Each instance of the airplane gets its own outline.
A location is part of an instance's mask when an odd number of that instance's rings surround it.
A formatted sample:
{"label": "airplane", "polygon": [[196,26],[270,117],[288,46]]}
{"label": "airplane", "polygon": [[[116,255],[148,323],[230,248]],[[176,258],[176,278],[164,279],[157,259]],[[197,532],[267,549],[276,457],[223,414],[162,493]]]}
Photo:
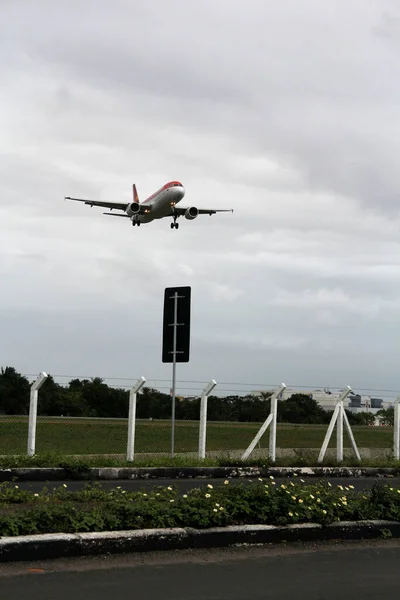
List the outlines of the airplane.
{"label": "airplane", "polygon": [[107,215],[128,218],[132,221],[132,226],[139,226],[143,223],[149,223],[156,219],[161,219],[167,217],[172,217],[171,229],[178,229],[179,223],[176,222],[179,217],[183,216],[189,220],[194,220],[200,214],[206,214],[210,215],[220,212],[233,212],[233,209],[200,209],[194,206],[186,207],[177,206],[185,194],[185,190],[181,182],[177,181],[170,181],[142,202],[139,201],[138,193],[136,188],[136,184],[133,184],[133,202],[101,201],[68,197],[64,197],[65,200],[70,200],[83,202],[91,207],[96,206],[123,211],[123,214],[109,212],[103,213]]}

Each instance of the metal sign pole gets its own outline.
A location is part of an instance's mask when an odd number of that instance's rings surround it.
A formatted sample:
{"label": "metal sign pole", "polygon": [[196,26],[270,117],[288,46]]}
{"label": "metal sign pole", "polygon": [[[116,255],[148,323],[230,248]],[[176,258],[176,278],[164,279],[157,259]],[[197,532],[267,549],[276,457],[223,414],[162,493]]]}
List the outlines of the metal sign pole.
{"label": "metal sign pole", "polygon": [[162,361],[165,363],[172,363],[173,367],[172,374],[172,386],[170,392],[172,397],[171,434],[171,457],[174,456],[176,394],[176,366],[178,362],[189,362],[190,346],[190,315],[191,287],[165,288],[164,297],[163,333],[162,352]]}
{"label": "metal sign pole", "polygon": [[178,294],[176,291],[174,295],[174,310],[173,333],[173,361],[172,384],[172,420],[171,443],[171,457],[174,457],[174,446],[175,424],[175,414],[176,392],[176,357],[177,335],[177,320]]}

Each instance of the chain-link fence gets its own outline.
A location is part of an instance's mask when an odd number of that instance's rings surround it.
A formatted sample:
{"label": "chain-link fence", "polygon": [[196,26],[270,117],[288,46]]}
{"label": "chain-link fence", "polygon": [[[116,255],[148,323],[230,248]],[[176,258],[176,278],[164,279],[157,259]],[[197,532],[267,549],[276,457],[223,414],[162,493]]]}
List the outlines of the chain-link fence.
{"label": "chain-link fence", "polygon": [[[44,384],[39,393],[35,451],[37,455],[49,453],[67,456],[103,456],[125,459],[127,454],[129,392],[136,379],[120,380],[59,376]],[[206,436],[206,457],[222,456],[240,457],[252,441],[269,413],[268,397],[279,385],[269,384],[219,382],[208,402],[208,412]],[[148,380],[137,398],[137,414],[135,432],[135,459],[141,458],[171,456],[171,393],[169,380]],[[174,456],[198,457],[199,452],[200,396],[208,381],[177,381],[174,438]],[[321,447],[328,426],[330,405],[328,405],[326,422],[315,424],[277,422],[277,456],[284,456],[295,450],[298,454],[310,450],[318,451]],[[28,437],[28,414],[18,415],[0,415],[0,455],[27,455]],[[358,447],[384,452],[390,452],[393,446],[393,427],[390,423],[383,427],[352,426]],[[367,390],[374,400],[379,393],[383,409],[385,401],[392,401],[399,393],[395,390]],[[288,386],[287,396],[306,393],[310,396],[309,390],[322,391],[314,386]],[[269,436],[267,431],[255,448],[253,455],[266,456]],[[332,406],[340,388],[331,388],[325,395],[332,395]],[[365,410],[375,417],[378,409],[371,409],[370,402]],[[335,447],[336,439],[332,436],[329,447]],[[76,416],[85,411],[91,416]],[[345,437],[345,446],[350,447],[350,441]],[[107,411],[117,416],[105,416]],[[43,411],[58,413],[53,416]],[[356,404],[359,397],[354,393]],[[29,383],[36,379],[31,377]]]}
{"label": "chain-link fence", "polygon": [[[125,457],[127,452],[128,419],[61,417],[38,416],[37,420],[35,453],[54,453],[68,455],[103,455]],[[260,423],[207,422],[207,453],[211,456],[243,452],[259,429]],[[160,456],[171,454],[172,420],[154,419],[137,419],[135,431],[135,456]],[[0,455],[14,455],[27,453],[28,431],[28,416],[0,416]],[[197,455],[199,444],[199,421],[176,420],[174,431],[174,454]]]}

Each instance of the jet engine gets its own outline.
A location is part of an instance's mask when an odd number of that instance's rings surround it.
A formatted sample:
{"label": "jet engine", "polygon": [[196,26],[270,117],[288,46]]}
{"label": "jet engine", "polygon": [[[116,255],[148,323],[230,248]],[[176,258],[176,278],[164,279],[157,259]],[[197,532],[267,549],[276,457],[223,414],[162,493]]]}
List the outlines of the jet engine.
{"label": "jet engine", "polygon": [[126,212],[130,217],[139,214],[141,210],[140,204],[137,202],[131,202],[133,203],[129,204],[126,210]]}
{"label": "jet engine", "polygon": [[195,219],[198,216],[199,212],[197,208],[195,207],[190,207],[185,211],[185,215],[184,215],[186,219],[191,220]]}

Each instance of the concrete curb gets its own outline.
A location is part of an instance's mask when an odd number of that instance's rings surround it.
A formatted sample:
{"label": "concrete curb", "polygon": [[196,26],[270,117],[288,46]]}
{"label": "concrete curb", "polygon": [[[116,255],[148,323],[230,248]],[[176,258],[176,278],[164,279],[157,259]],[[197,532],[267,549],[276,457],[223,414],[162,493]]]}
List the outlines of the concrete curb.
{"label": "concrete curb", "polygon": [[157,529],[69,534],[51,534],[0,538],[0,562],[14,562],[94,555],[188,549],[215,548],[243,545],[266,544],[286,542],[302,542],[336,540],[356,540],[373,539],[389,537],[400,538],[400,522],[384,521],[362,521],[358,522],[337,522],[324,527],[318,524],[304,524],[281,527],[264,525],[233,526],[200,530],[189,528]]}
{"label": "concrete curb", "polygon": [[388,468],[358,467],[353,467],[194,467],[186,468],[171,467],[137,468],[133,467],[115,468],[111,467],[101,468],[76,469],[58,468],[20,468],[0,469],[0,481],[51,481],[80,480],[95,481],[108,480],[191,479],[195,478],[202,479],[265,477],[272,475],[276,477],[300,476],[313,478],[324,477],[391,477],[400,476],[400,468]]}

